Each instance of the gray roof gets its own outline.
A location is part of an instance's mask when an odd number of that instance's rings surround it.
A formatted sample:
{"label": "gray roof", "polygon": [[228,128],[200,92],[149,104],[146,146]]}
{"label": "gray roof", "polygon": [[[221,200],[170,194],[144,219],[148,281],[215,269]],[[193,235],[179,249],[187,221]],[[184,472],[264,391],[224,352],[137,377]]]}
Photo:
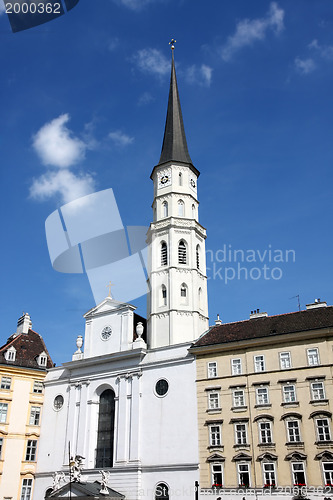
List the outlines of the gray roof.
{"label": "gray roof", "polygon": [[[108,486],[109,495],[99,494],[102,487],[101,483],[98,481],[93,482],[71,482],[71,489],[74,494],[76,498],[88,499],[89,497],[98,498],[102,498],[106,500],[118,500],[123,499],[126,497]],[[57,490],[53,492],[46,496],[46,498],[56,498],[66,496],[66,494],[69,490],[70,487],[69,482]]]}
{"label": "gray roof", "polygon": [[164,136],[160,159],[158,165],[171,161],[175,161],[183,163],[193,164],[189,154],[187,144],[184,127],[180,103],[175,69],[174,58],[174,54],[172,49],[172,61],[170,85],[167,113]]}

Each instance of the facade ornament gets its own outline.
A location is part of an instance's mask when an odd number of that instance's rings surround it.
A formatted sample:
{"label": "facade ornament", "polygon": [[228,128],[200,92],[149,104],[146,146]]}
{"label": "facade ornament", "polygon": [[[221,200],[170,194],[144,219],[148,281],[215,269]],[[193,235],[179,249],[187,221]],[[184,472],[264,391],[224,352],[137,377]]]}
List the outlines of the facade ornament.
{"label": "facade ornament", "polygon": [[81,475],[83,467],[83,463],[84,457],[77,455],[76,454],[75,459],[71,458],[70,463],[70,478],[72,482],[81,482]]}
{"label": "facade ornament", "polygon": [[74,353],[72,357],[72,359],[73,361],[78,360],[83,358],[83,353],[81,349],[83,345],[83,339],[82,335],[78,335],[76,342],[77,349]]}
{"label": "facade ornament", "polygon": [[100,494],[105,495],[109,495],[109,491],[107,487],[107,484],[109,477],[110,474],[104,471],[99,471],[102,476],[102,480],[101,481],[102,487],[100,491]]}
{"label": "facade ornament", "polygon": [[53,475],[53,480],[52,491],[55,491],[59,489],[61,481],[65,482],[65,474],[62,472],[55,472]]}

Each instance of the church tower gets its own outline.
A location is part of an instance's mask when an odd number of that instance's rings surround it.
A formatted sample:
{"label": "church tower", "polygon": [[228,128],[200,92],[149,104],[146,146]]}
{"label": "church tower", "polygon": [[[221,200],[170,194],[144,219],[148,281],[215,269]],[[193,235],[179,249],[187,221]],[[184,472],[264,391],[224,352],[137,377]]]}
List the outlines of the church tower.
{"label": "church tower", "polygon": [[200,336],[208,327],[208,310],[205,248],[206,230],[199,222],[198,213],[197,184],[200,173],[193,165],[188,150],[178,91],[174,59],[174,39],[171,43],[172,55],[170,88],[163,144],[159,162],[154,168],[151,175],[154,184],[153,219],[147,234],[149,271],[148,280],[148,342],[150,348],[173,345],[192,341]]}

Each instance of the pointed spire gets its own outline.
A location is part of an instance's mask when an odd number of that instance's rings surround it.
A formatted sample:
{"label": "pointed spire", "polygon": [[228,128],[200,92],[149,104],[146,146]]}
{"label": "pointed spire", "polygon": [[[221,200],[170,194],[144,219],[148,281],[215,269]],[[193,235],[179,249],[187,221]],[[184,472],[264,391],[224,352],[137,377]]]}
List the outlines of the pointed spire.
{"label": "pointed spire", "polygon": [[179,97],[176,75],[174,60],[174,39],[170,43],[172,51],[172,57],[171,74],[169,96],[163,144],[159,164],[160,164],[170,161],[180,161],[178,162],[193,164],[188,151],[182,115]]}

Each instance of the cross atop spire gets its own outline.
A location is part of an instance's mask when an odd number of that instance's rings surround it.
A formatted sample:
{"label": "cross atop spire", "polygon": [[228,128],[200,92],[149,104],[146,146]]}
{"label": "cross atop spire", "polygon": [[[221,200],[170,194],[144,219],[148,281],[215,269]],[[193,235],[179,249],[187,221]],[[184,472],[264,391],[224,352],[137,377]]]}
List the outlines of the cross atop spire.
{"label": "cross atop spire", "polygon": [[173,39],[168,43],[171,45],[172,53],[171,74],[169,96],[165,129],[161,154],[159,164],[160,164],[170,161],[174,161],[193,165],[189,154],[187,144],[184,127],[180,103],[176,75],[174,60],[174,45],[177,40]]}

